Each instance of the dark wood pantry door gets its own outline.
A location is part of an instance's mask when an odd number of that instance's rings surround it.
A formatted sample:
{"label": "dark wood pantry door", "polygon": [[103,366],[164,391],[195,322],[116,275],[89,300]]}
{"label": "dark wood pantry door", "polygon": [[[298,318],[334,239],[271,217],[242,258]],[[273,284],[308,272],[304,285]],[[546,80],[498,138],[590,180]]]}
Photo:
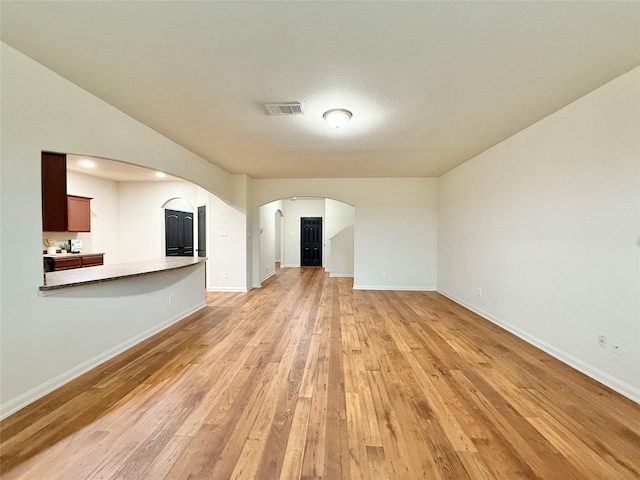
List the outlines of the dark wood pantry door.
{"label": "dark wood pantry door", "polygon": [[165,225],[166,247],[166,256],[193,256],[193,231],[194,225],[192,213],[165,209]]}
{"label": "dark wood pantry door", "polygon": [[198,206],[198,236],[197,243],[198,257],[206,257],[207,254],[206,249],[206,206]]}
{"label": "dark wood pantry door", "polygon": [[301,217],[301,266],[322,266],[322,217]]}

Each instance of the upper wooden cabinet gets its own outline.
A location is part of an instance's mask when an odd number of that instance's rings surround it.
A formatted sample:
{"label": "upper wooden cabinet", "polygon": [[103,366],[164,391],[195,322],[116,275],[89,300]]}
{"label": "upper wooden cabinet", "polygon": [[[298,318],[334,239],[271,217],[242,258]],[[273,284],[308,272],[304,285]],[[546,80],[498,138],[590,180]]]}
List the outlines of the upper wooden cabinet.
{"label": "upper wooden cabinet", "polygon": [[71,195],[67,195],[67,231],[72,232],[90,232],[91,228],[90,202],[91,198]]}
{"label": "upper wooden cabinet", "polygon": [[43,232],[90,232],[90,198],[71,195],[67,195],[66,164],[66,155],[48,152],[42,152],[41,162],[42,202]]}
{"label": "upper wooden cabinet", "polygon": [[67,194],[66,190],[67,186],[66,175],[66,155],[62,154],[46,152],[42,152],[41,159],[42,206],[43,224],[43,231],[58,232],[62,232],[67,231]]}

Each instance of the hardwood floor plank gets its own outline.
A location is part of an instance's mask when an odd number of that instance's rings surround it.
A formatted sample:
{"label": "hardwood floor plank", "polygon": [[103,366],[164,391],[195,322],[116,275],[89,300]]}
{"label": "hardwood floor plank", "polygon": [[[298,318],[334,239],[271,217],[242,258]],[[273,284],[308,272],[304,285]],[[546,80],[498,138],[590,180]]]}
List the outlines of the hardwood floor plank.
{"label": "hardwood floor plank", "polygon": [[390,477],[388,469],[388,464],[386,460],[383,447],[379,446],[367,446],[367,456],[366,460],[369,466],[370,476],[371,480],[389,480],[393,477]]}
{"label": "hardwood floor plank", "polygon": [[298,480],[301,476],[303,461],[305,454],[305,443],[311,410],[311,399],[307,397],[299,397],[295,409],[289,432],[288,439],[284,454],[282,469],[279,478],[282,480]]}
{"label": "hardwood floor plank", "polygon": [[246,293],[207,293],[206,307],[0,422],[0,476],[5,480],[167,479],[295,479],[316,480],[423,479],[640,479],[640,405],[630,401],[435,292],[353,291],[351,278],[331,278],[319,268],[280,269],[259,288]]}
{"label": "hardwood floor plank", "polygon": [[[327,441],[325,459],[325,477],[330,478],[350,478],[350,460],[346,405],[346,397],[344,377],[343,349],[341,344],[342,332],[339,303],[333,302],[331,312],[331,330],[328,357],[329,368],[328,401],[327,411],[328,415]],[[332,289],[334,299],[339,299],[340,282],[331,282],[327,287]]]}
{"label": "hardwood floor plank", "polygon": [[[329,382],[329,361],[324,355],[316,361],[316,373],[312,396],[306,397],[302,394],[300,398],[311,398],[311,416],[307,430],[307,435],[305,441],[305,454],[300,475],[310,477],[324,477],[324,465],[327,439],[326,435]],[[329,338],[329,329],[325,329],[317,346],[325,352]],[[317,358],[319,353],[309,353]]]}
{"label": "hardwood floor plank", "polygon": [[347,424],[349,443],[349,451],[351,478],[353,480],[366,480],[371,477],[366,459],[366,442],[361,410],[359,394],[346,392],[346,404]]}
{"label": "hardwood floor plank", "polygon": [[374,393],[373,398],[381,434],[384,454],[387,462],[390,475],[394,478],[419,478],[416,474],[414,467],[408,456],[407,446],[402,433],[393,404],[390,400],[386,385],[384,382],[382,373],[378,371],[373,371],[368,373],[369,382]]}

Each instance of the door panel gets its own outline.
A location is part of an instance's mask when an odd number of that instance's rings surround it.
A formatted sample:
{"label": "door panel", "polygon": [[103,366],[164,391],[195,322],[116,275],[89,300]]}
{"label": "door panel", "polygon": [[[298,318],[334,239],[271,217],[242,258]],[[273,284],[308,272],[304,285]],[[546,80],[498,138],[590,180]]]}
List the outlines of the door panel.
{"label": "door panel", "polygon": [[206,246],[206,206],[198,206],[198,239],[197,241],[198,257],[207,257]]}
{"label": "door panel", "polygon": [[301,217],[301,266],[322,266],[322,217]]}
{"label": "door panel", "polygon": [[193,232],[194,228],[193,214],[190,213],[182,217],[182,242],[183,254],[180,256],[193,256],[194,236]]}
{"label": "door panel", "polygon": [[165,229],[166,251],[166,256],[193,256],[193,213],[165,209]]}
{"label": "door panel", "polygon": [[179,249],[180,251],[180,219],[178,212],[174,212],[169,210],[165,210],[165,221],[166,243],[166,256],[180,256]]}

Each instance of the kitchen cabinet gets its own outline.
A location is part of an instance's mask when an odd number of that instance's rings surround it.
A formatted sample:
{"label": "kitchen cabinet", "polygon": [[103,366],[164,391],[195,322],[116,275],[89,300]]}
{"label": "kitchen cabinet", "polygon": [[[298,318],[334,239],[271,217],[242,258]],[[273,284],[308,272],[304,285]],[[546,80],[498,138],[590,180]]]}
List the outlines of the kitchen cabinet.
{"label": "kitchen cabinet", "polygon": [[72,256],[66,256],[62,257],[45,257],[44,262],[45,272],[59,271],[77,268],[81,268],[82,265],[80,257]]}
{"label": "kitchen cabinet", "polygon": [[43,231],[47,232],[62,232],[67,231],[67,200],[66,159],[66,155],[62,154],[47,152],[42,152],[41,157],[42,212],[43,220]]}
{"label": "kitchen cabinet", "polygon": [[101,253],[97,254],[80,254],[76,255],[72,254],[63,254],[47,256],[44,257],[44,272],[50,272],[73,269],[94,266],[103,265],[104,261],[103,260],[104,254]]}
{"label": "kitchen cabinet", "polygon": [[91,198],[72,195],[67,195],[67,231],[72,232],[90,232],[91,228],[91,223],[90,204]]}
{"label": "kitchen cabinet", "polygon": [[103,254],[87,254],[81,256],[82,267],[86,267],[93,266],[103,265]]}
{"label": "kitchen cabinet", "polygon": [[72,195],[67,195],[67,188],[66,155],[49,152],[42,152],[41,157],[42,212],[43,232],[90,232],[90,202],[91,198]]}

